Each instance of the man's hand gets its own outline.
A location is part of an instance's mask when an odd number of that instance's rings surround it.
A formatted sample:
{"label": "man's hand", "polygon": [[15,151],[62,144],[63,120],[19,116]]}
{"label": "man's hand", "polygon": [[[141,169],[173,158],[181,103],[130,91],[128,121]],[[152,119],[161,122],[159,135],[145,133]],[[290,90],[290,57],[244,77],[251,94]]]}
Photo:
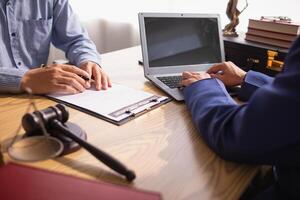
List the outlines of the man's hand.
{"label": "man's hand", "polygon": [[105,90],[109,87],[111,87],[111,82],[109,78],[102,68],[100,66],[93,62],[87,61],[89,62],[85,62],[80,65],[80,69],[81,69],[87,72],[88,73],[90,78],[93,77],[93,80],[94,78],[93,84],[95,84],[96,89],[99,90],[103,89]]}
{"label": "man's hand", "polygon": [[183,72],[182,77],[181,85],[184,86],[188,86],[197,81],[207,79],[212,77],[207,73],[205,72]]}
{"label": "man's hand", "polygon": [[41,68],[33,69],[26,72],[21,81],[21,90],[26,91],[28,87],[33,94],[48,94],[52,93],[69,94],[73,94],[77,93],[82,92],[87,88],[89,88],[89,83],[79,76],[89,77],[89,74],[85,71],[75,66],[62,64],[54,64]]}
{"label": "man's hand", "polygon": [[211,77],[216,78],[217,78],[223,82],[225,86],[236,86],[242,84],[243,81],[246,74],[246,72],[241,69],[231,62],[225,62],[223,63],[217,64],[213,66],[209,69],[208,68],[207,73],[209,73]]}

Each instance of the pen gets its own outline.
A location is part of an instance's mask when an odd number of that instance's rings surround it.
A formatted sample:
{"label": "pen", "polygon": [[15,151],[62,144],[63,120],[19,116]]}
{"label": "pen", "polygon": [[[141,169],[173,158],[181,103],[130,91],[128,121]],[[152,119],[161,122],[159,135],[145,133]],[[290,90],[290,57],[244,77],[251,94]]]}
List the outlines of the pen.
{"label": "pen", "polygon": [[90,81],[91,79],[88,77],[81,75],[78,76],[80,77],[86,81]]}

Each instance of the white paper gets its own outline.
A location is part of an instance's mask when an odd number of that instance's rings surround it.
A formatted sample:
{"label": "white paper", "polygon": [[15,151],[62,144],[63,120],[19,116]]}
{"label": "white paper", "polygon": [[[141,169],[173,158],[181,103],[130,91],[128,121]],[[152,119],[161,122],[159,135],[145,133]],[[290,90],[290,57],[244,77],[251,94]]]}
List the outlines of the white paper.
{"label": "white paper", "polygon": [[[48,96],[59,100],[68,103],[75,105],[75,106],[89,110],[108,118],[112,119],[116,121],[119,121],[129,116],[132,113],[124,113],[124,115],[116,117],[111,116],[110,114],[125,107],[135,104],[141,101],[156,95],[124,86],[117,84],[113,84],[112,87],[106,90],[102,90],[98,91],[94,90],[87,90],[82,93],[71,95],[48,95]],[[168,98],[164,97],[165,98],[159,100],[164,100]],[[153,106],[153,103],[149,104]]]}

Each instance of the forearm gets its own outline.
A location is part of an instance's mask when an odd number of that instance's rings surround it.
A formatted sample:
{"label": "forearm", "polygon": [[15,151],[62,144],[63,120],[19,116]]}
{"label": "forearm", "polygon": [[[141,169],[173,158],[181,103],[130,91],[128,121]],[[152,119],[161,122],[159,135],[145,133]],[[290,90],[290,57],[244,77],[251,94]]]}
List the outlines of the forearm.
{"label": "forearm", "polygon": [[[280,91],[270,86],[259,89],[250,100],[248,104],[240,105],[235,104],[229,96],[224,91],[222,84],[218,81],[214,79],[207,79],[193,84],[185,89],[184,93],[186,104],[192,115],[193,120],[201,135],[208,145],[219,155],[225,159],[237,162],[253,164],[266,164],[275,165],[291,163],[300,164],[300,159],[297,153],[300,149],[298,144],[300,139],[298,135],[297,116],[298,116],[297,109],[291,110],[286,107],[298,107],[298,99],[286,99]],[[287,136],[283,137],[288,128],[290,130]],[[286,118],[280,116],[291,116]],[[275,102],[274,98],[278,99]]]}
{"label": "forearm", "polygon": [[77,66],[81,66],[79,65],[85,62],[90,61],[91,61],[101,66],[101,62],[100,55],[98,54],[95,46],[90,40],[83,37],[82,37],[78,39],[78,41],[69,46],[67,51],[66,52],[66,56],[70,62]]}
{"label": "forearm", "polygon": [[24,75],[26,72],[26,70],[23,70],[11,68],[0,68],[0,93],[20,93],[21,91],[20,86],[21,80]]}
{"label": "forearm", "polygon": [[[228,94],[225,89],[223,84],[216,79],[207,79],[200,81],[196,82],[184,89],[184,95],[186,104],[190,112],[191,112],[193,121],[199,131],[199,132],[208,145],[218,154],[222,156],[228,147],[227,141],[231,138],[223,139],[226,132],[231,131],[229,126],[232,122],[234,115],[239,108],[239,107],[232,99]],[[227,134],[227,137],[231,136]]]}
{"label": "forearm", "polygon": [[57,1],[54,7],[54,25],[52,41],[55,46],[63,50],[66,54],[66,56],[71,63],[78,66],[82,63],[87,61],[91,61],[96,63],[100,66],[100,56],[93,42],[91,41],[85,28],[81,26],[79,21],[72,10],[67,0],[57,0]]}

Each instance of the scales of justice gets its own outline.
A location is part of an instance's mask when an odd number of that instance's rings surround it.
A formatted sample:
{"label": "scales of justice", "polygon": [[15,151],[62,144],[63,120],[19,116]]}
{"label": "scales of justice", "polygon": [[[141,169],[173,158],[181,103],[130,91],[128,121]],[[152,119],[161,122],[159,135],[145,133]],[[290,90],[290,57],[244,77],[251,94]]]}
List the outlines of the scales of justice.
{"label": "scales of justice", "polygon": [[246,3],[243,9],[241,10],[240,10],[237,8],[238,4],[238,0],[229,0],[228,4],[227,5],[226,14],[230,21],[225,27],[223,30],[223,36],[232,37],[237,37],[238,35],[236,31],[236,27],[239,23],[239,16],[248,6],[248,1],[246,0]]}

